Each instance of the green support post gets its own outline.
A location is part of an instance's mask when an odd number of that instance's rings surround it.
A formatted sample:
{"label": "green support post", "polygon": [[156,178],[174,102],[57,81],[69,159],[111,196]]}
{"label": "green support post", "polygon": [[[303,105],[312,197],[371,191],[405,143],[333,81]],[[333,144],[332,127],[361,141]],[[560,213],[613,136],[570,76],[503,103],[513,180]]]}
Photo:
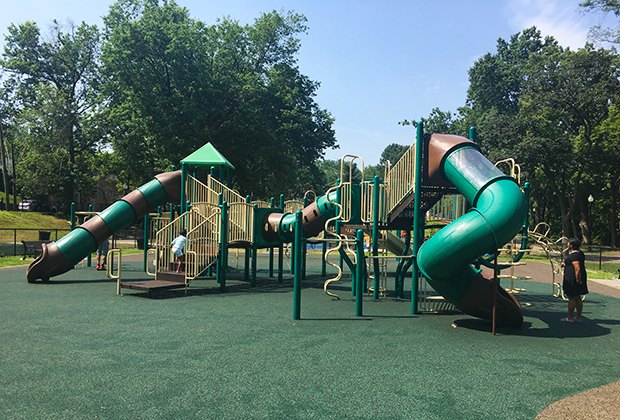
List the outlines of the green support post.
{"label": "green support post", "polygon": [[478,144],[479,147],[477,136],[477,131],[475,126],[473,125],[469,127],[468,138]]}
{"label": "green support post", "polygon": [[[303,246],[301,257],[302,255],[302,280],[306,280],[307,252],[307,241],[304,241],[304,248]],[[303,202],[303,208],[306,208],[308,205],[308,198],[304,195]]]}
{"label": "green support post", "polygon": [[372,235],[371,239],[372,243],[372,254],[375,258],[373,258],[374,281],[373,300],[379,300],[379,288],[380,266],[378,258],[377,259],[378,253],[379,229],[379,211],[380,185],[381,181],[379,177],[375,176],[373,179],[373,196]]}
{"label": "green support post", "polygon": [[[283,265],[284,257],[284,247],[282,243],[280,243],[278,249],[278,282],[282,282],[283,280],[283,273],[284,263]],[[279,201],[279,207],[282,213],[284,212],[284,205],[285,207],[284,200],[284,194],[280,194]]]}
{"label": "green support post", "polygon": [[[274,247],[270,245],[269,250],[269,277],[272,278],[274,277]],[[275,204],[275,197],[271,197],[269,202],[270,208],[274,208]]]}
{"label": "green support post", "polygon": [[[252,264],[251,285],[252,287],[256,286],[257,271],[257,267],[258,249],[256,239],[258,235],[258,229],[260,228],[258,223],[253,223],[252,242]],[[253,206],[255,215],[258,209],[258,205],[254,204]]]}
{"label": "green support post", "polygon": [[181,207],[180,212],[182,215],[187,210],[186,205],[186,194],[185,194],[187,175],[187,168],[186,166],[183,162],[181,165],[181,182],[180,199],[180,203]]}
{"label": "green support post", "polygon": [[[91,267],[92,265],[92,255],[89,253],[87,257],[87,267]],[[95,211],[92,203],[89,203],[88,207],[88,211],[91,212]]]}
{"label": "green support post", "polygon": [[295,230],[293,249],[293,254],[296,254],[293,286],[293,320],[299,320],[301,313],[301,283],[302,279],[301,272],[301,259],[303,230],[302,227],[302,213],[299,209],[296,213]]}
{"label": "green support post", "polygon": [[415,166],[414,201],[413,236],[413,244],[412,255],[413,263],[411,289],[411,314],[418,314],[418,283],[420,274],[417,259],[418,251],[421,245],[420,230],[423,229],[421,209],[422,165],[424,149],[423,145],[424,141],[424,133],[423,122],[421,121],[416,124]]}
{"label": "green support post", "polygon": [[226,264],[227,259],[226,255],[227,251],[227,238],[228,216],[228,203],[224,200],[221,205],[221,221],[220,244],[220,257],[218,261],[217,274],[217,279],[220,286],[220,291],[225,293],[226,274],[227,262]]}
{"label": "green support post", "polygon": [[364,272],[364,247],[363,249],[364,241],[364,232],[362,229],[358,229],[356,233],[356,291],[356,316],[360,317],[363,316],[363,304],[364,284],[365,282],[363,278]]}
{"label": "green support post", "polygon": [[70,207],[70,228],[71,230],[75,229],[76,225],[76,204],[75,202],[71,202]]}
{"label": "green support post", "polygon": [[147,272],[148,257],[149,241],[149,231],[150,217],[148,212],[144,214],[143,227],[143,272]]}

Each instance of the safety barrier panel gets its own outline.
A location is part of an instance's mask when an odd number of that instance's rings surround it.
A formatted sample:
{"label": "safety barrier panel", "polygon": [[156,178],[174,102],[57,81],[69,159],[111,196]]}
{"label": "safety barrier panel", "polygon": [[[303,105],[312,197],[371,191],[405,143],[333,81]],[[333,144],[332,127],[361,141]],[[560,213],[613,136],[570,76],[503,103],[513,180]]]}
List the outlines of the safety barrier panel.
{"label": "safety barrier panel", "polygon": [[415,144],[409,148],[390,170],[386,176],[385,183],[388,187],[386,197],[386,207],[387,213],[392,212],[402,201],[406,197],[414,191],[415,181]]}

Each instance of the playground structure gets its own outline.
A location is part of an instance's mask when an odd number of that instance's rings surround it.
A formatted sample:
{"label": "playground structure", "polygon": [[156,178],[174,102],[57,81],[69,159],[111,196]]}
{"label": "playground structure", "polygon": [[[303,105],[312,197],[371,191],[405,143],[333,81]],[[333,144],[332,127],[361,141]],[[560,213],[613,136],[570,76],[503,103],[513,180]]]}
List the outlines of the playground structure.
{"label": "playground structure", "polygon": [[[166,202],[180,203],[180,215],[172,220],[158,217],[151,250],[145,250],[155,260],[154,273],[150,271],[145,257],[145,268],[155,279],[142,282],[120,282],[120,271],[108,275],[118,279],[118,287],[148,291],[186,287],[196,278],[214,271],[221,290],[225,290],[230,248],[246,249],[245,268],[253,285],[256,281],[256,256],[259,249],[278,249],[278,275],[281,280],[285,244],[292,243],[291,267],[295,275],[295,297],[299,293],[298,284],[303,274],[305,242],[309,240],[323,244],[325,261],[336,268],[337,274],[323,282],[327,295],[335,296],[328,287],[342,278],[344,265],[350,270],[357,314],[361,315],[362,295],[369,289],[375,299],[386,292],[384,260],[397,257],[399,261],[395,280],[395,295],[403,296],[405,278],[411,267],[411,312],[418,313],[421,303],[428,303],[439,296],[423,285],[427,282],[449,304],[471,315],[517,326],[523,322],[521,307],[515,297],[499,286],[500,270],[516,265],[527,249],[527,233],[520,239],[519,249],[508,261],[499,263],[497,257],[519,232],[527,232],[527,185],[523,191],[519,184],[520,172],[512,161],[507,175],[482,156],[475,141],[459,136],[439,134],[424,135],[422,123],[416,126],[416,141],[395,164],[387,169],[384,177],[354,183],[351,169],[358,156],[348,155],[342,159],[340,179],[337,184],[310,203],[307,193],[305,202],[275,202],[253,201],[228,187],[233,166],[209,143],[181,161],[181,170],[160,174],[151,181],[126,195],[55,242],[44,245],[42,253],[28,268],[28,282],[46,281],[67,271],[98,248],[98,244],[114,233],[149,215],[151,210]],[[185,271],[174,273],[169,244],[182,229],[187,229]],[[440,230],[424,242],[424,232],[427,227]],[[371,237],[368,252],[363,252],[364,233]],[[404,240],[394,235],[393,230],[405,231]],[[482,265],[493,269],[490,275],[477,268]],[[391,256],[384,253],[387,248],[397,255]],[[475,131],[470,129],[470,138],[475,138]],[[338,264],[330,257],[338,255]]]}

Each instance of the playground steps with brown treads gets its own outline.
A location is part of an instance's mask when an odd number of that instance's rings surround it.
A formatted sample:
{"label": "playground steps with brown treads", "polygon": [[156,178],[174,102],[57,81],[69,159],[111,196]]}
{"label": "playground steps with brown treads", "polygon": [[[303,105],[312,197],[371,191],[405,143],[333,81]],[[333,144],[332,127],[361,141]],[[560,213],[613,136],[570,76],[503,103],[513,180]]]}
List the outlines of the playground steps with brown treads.
{"label": "playground steps with brown treads", "polygon": [[120,283],[120,287],[123,288],[148,292],[149,294],[154,291],[159,291],[182,288],[186,287],[185,280],[185,276],[183,272],[177,273],[173,271],[166,272],[158,272],[156,280],[152,280],[136,282],[130,281]]}

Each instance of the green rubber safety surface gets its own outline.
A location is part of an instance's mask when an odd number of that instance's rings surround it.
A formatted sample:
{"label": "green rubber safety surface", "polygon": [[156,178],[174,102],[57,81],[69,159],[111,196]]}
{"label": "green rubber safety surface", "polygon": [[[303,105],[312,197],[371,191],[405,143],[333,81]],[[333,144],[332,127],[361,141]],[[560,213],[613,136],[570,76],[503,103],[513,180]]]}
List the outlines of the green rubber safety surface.
{"label": "green rubber safety surface", "polygon": [[[318,266],[314,257],[302,293],[302,321],[292,321],[292,284],[289,272],[282,283],[267,278],[265,254],[260,253],[258,286],[252,289],[244,282],[229,280],[229,292],[220,294],[214,279],[196,280],[185,297],[183,291],[168,292],[152,300],[139,293],[115,296],[115,284],[93,268],[78,268],[45,284],[26,284],[24,268],[0,270],[0,417],[9,419],[56,418],[321,418],[530,419],[554,401],[574,393],[620,379],[620,300],[590,293],[585,303],[586,322],[566,325],[558,320],[564,315],[565,303],[549,295],[550,285],[518,281],[517,285],[528,289],[518,296],[525,306],[525,327],[519,330],[501,329],[492,337],[489,323],[456,313],[441,315],[410,315],[410,302],[387,297],[375,302],[368,296],[364,302],[364,317],[357,319],[348,281],[333,288],[343,299],[332,300],[322,292],[322,281],[311,275]],[[144,278],[137,263],[123,265],[126,279]]]}

